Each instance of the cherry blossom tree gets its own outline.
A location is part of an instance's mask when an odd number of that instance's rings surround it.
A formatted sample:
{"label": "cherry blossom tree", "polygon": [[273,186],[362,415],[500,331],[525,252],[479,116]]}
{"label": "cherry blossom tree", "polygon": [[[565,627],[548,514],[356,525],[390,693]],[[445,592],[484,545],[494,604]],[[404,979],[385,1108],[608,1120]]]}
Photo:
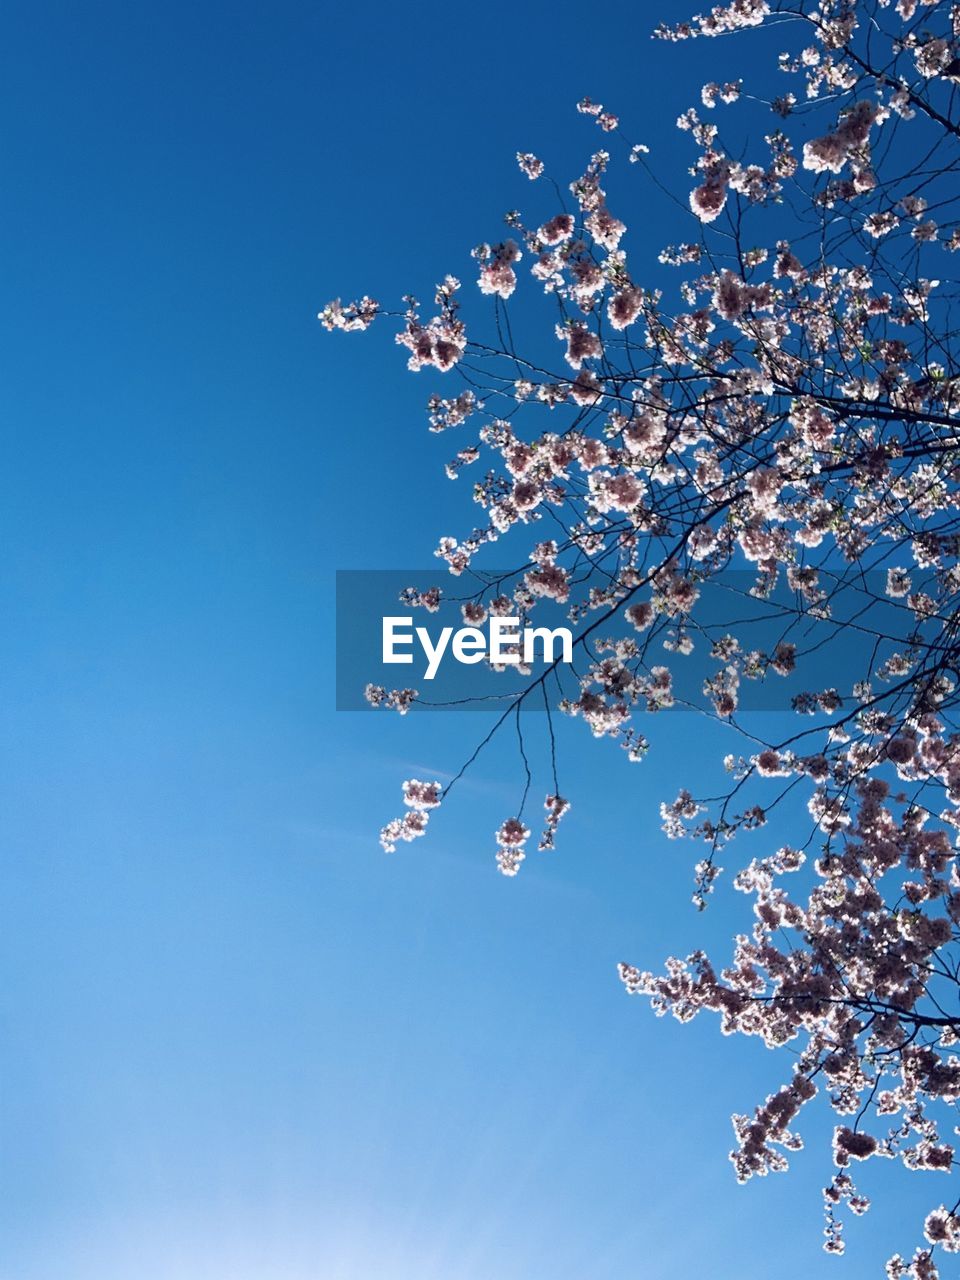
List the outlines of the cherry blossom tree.
{"label": "cherry blossom tree", "polygon": [[[960,1244],[960,1200],[953,1181],[960,1075],[960,732],[960,378],[955,251],[960,248],[960,6],[926,0],[739,0],[654,34],[663,41],[755,39],[785,50],[750,81],[708,82],[676,123],[692,145],[687,241],[663,247],[659,262],[676,273],[673,288],[651,288],[631,270],[625,207],[637,180],[660,184],[655,158],[608,109],[585,98],[577,107],[604,145],[566,188],[532,154],[518,154],[536,210],[507,214],[507,236],[473,250],[480,295],[468,327],[459,280],[447,275],[426,311],[412,296],[396,314],[371,299],[326,305],[320,317],[327,329],[364,330],[394,315],[409,370],[443,374],[457,385],[429,397],[429,429],[459,433],[448,476],[476,467],[477,527],[441,539],[436,554],[463,584],[495,543],[509,547],[515,573],[461,595],[464,620],[475,625],[492,613],[530,616],[546,599],[564,605],[577,628],[577,689],[562,697],[554,663],[511,696],[464,767],[500,732],[518,733],[524,769],[521,806],[495,833],[496,864],[509,877],[521,870],[532,831],[523,818],[532,778],[522,740],[526,712],[544,708],[553,761],[539,850],[551,849],[568,804],[557,777],[553,714],[563,712],[640,761],[648,750],[644,718],[678,704],[677,673],[695,649],[711,657],[697,709],[727,726],[735,749],[723,760],[730,784],[715,798],[686,787],[660,807],[666,835],[700,842],[694,900],[703,909],[731,856],[733,885],[752,900],[752,916],[719,963],[703,952],[669,960],[660,975],[621,964],[624,986],[682,1021],[712,1011],[724,1033],[757,1036],[771,1049],[790,1047],[788,1079],[749,1115],[735,1115],[733,1163],[739,1180],[786,1169],[802,1108],[818,1096],[836,1111],[832,1178],[825,1190],[827,1251],[842,1253],[844,1215],[868,1210],[851,1170],[881,1157],[938,1180],[916,1252],[887,1262],[890,1280],[931,1280]],[[722,629],[700,616],[705,590],[733,573],[748,574],[750,599],[779,602],[776,641],[759,648],[732,620]],[[740,712],[746,688],[801,678],[810,680],[791,700],[797,727],[770,741]],[[384,848],[420,837],[454,783],[405,781],[406,812],[383,830]],[[860,666],[847,681],[823,681],[823,654],[842,632],[856,635]],[[369,701],[405,713],[420,694],[369,686]],[[790,844],[764,840],[778,806],[792,824]],[[863,603],[838,622],[837,599],[852,581]],[[750,832],[757,856],[737,857],[733,837]],[[438,595],[423,593],[408,602],[435,608]]]}

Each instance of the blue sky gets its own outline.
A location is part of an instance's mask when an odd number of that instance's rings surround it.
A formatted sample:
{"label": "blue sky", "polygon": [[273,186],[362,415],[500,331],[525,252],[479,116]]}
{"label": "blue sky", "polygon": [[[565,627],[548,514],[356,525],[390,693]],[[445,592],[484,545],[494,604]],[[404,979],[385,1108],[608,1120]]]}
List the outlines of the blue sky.
{"label": "blue sky", "polygon": [[[400,780],[452,770],[478,731],[478,716],[385,717],[333,712],[333,571],[427,566],[438,535],[471,520],[465,492],[441,478],[449,443],[426,435],[422,404],[435,385],[407,375],[388,335],[325,337],[314,317],[327,298],[370,291],[391,303],[452,271],[469,277],[469,246],[499,233],[501,213],[529,194],[512,156],[531,148],[571,178],[598,138],[572,109],[583,93],[608,102],[680,172],[689,143],[669,126],[711,75],[714,51],[651,45],[637,5],[607,4],[602,25],[578,5],[66,4],[7,7],[0,79],[5,142],[2,466],[0,470],[0,824],[3,924],[0,1277],[7,1280],[535,1280],[863,1275],[897,1246],[907,1251],[932,1190],[900,1187],[899,1209],[853,1226],[845,1265],[821,1254],[819,1188],[829,1177],[821,1115],[791,1176],[737,1188],[727,1161],[730,1111],[751,1108],[789,1069],[754,1045],[722,1041],[714,1026],[659,1022],[616,981],[618,959],[650,965],[731,931],[718,912],[699,918],[689,906],[692,850],[663,841],[655,813],[706,730],[683,716],[658,723],[654,754],[639,767],[564,730],[570,813],[555,857],[527,863],[514,883],[495,874],[492,831],[515,806],[515,762],[503,747],[484,758],[426,840],[383,857],[375,833],[398,809]],[[640,255],[679,235],[673,210],[636,193]]]}

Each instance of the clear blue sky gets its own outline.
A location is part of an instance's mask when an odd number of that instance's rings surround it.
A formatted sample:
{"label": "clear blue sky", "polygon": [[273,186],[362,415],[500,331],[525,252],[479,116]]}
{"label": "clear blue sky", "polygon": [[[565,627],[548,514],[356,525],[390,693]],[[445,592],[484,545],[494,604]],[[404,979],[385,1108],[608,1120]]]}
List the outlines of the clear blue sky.
{"label": "clear blue sky", "polygon": [[[829,1177],[822,1116],[793,1175],[738,1189],[727,1161],[730,1111],[750,1108],[783,1079],[789,1064],[702,1026],[659,1022],[616,981],[618,959],[655,967],[667,953],[725,937],[724,919],[690,910],[692,849],[665,844],[655,814],[704,727],[681,717],[658,726],[660,747],[642,767],[565,733],[572,811],[555,857],[528,861],[515,883],[495,874],[492,831],[515,807],[513,759],[486,757],[426,840],[385,858],[375,832],[397,810],[401,778],[451,769],[481,720],[333,713],[333,570],[428,565],[436,537],[470,521],[466,493],[441,479],[450,441],[426,436],[422,406],[434,383],[407,375],[388,335],[324,337],[314,315],[329,297],[371,291],[390,303],[452,271],[470,276],[468,250],[529,192],[512,155],[531,148],[569,177],[600,139],[571,109],[585,92],[618,108],[633,135],[690,159],[670,123],[713,72],[714,51],[651,45],[639,5],[606,4],[602,26],[580,4],[41,4],[6,5],[2,46],[4,315],[0,484],[0,848],[2,852],[2,1083],[0,1273],[2,1280],[608,1280],[859,1276],[913,1240],[926,1186],[852,1228],[846,1264],[821,1254],[819,1188]],[[681,234],[668,208],[637,197],[640,255]]]}

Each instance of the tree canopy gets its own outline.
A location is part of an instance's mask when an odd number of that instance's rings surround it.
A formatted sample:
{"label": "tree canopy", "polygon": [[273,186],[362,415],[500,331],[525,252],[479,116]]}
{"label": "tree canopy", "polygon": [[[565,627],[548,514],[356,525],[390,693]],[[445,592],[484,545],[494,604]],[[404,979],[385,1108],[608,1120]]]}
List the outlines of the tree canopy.
{"label": "tree canopy", "polygon": [[[535,207],[506,214],[507,235],[473,249],[480,298],[467,302],[458,278],[446,276],[427,309],[410,296],[396,313],[370,298],[328,304],[319,315],[326,328],[359,331],[394,321],[410,370],[441,374],[457,385],[429,396],[429,430],[458,434],[447,475],[474,474],[475,524],[441,538],[435,552],[456,581],[466,623],[561,604],[576,625],[577,687],[564,691],[552,663],[509,698],[465,768],[497,733],[518,733],[524,767],[521,806],[496,832],[496,863],[510,877],[521,871],[532,832],[524,813],[532,780],[522,747],[526,712],[568,714],[639,762],[649,748],[643,718],[682,704],[730,727],[726,792],[705,797],[678,761],[678,792],[660,805],[666,834],[699,842],[694,901],[705,908],[725,861],[753,911],[738,921],[729,955],[670,958],[659,975],[621,964],[624,986],[682,1021],[713,1011],[723,1029],[790,1051],[784,1086],[734,1123],[737,1178],[786,1169],[802,1109],[819,1095],[834,1109],[833,1176],[825,1190],[826,1250],[842,1253],[844,1212],[869,1208],[852,1175],[856,1163],[886,1156],[910,1171],[954,1172],[960,1075],[960,866],[960,635],[960,410],[955,253],[960,247],[960,5],[884,0],[738,1],[654,34],[663,41],[717,40],[717,75],[676,122],[692,146],[690,190],[675,192],[686,237],[658,251],[676,284],[652,287],[632,265],[644,235],[630,164],[662,189],[655,156],[608,107],[584,98],[576,107],[603,143],[573,182],[561,183],[535,154],[517,154]],[[915,1253],[888,1261],[890,1280],[936,1278],[943,1254],[960,1252],[960,1203],[952,1180],[932,1200]],[[420,837],[454,783],[407,779],[404,814],[383,830],[385,848]],[[727,40],[770,27],[782,49],[751,81],[722,75]],[[782,683],[798,727],[775,739],[744,712],[750,688]],[[561,793],[555,751],[538,848],[551,849],[570,800]],[[791,839],[739,857],[730,840],[749,830],[760,843],[778,805],[789,813]],[[404,713],[421,698],[417,690],[369,686],[369,701]],[[678,686],[695,653],[711,664],[693,698]],[[489,582],[481,570],[498,543],[516,570]],[[767,611],[762,644],[741,616],[744,602]],[[407,602],[431,609],[439,596],[418,592]],[[727,617],[705,605],[725,592]]]}

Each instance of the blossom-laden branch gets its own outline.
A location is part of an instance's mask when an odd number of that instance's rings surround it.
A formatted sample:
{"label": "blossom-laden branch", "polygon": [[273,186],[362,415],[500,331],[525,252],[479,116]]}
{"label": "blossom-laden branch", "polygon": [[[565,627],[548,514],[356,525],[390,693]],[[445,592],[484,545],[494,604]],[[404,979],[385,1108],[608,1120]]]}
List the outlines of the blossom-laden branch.
{"label": "blossom-laden branch", "polygon": [[[474,528],[441,538],[435,553],[457,582],[466,623],[561,605],[577,628],[576,688],[564,690],[555,664],[528,678],[450,783],[405,782],[406,813],[383,829],[386,849],[424,834],[429,816],[497,734],[515,732],[523,774],[517,812],[503,821],[492,842],[498,868],[509,877],[520,872],[532,831],[523,817],[533,778],[522,715],[543,700],[552,768],[539,851],[550,851],[569,802],[560,792],[552,711],[558,709],[641,761],[649,748],[643,717],[690,704],[728,727],[741,749],[723,760],[730,786],[713,798],[684,789],[660,809],[666,835],[703,841],[694,899],[703,908],[721,877],[719,861],[736,835],[766,831],[776,810],[796,828],[792,842],[740,865],[733,887],[753,899],[752,923],[719,969],[702,950],[655,973],[621,964],[625,987],[683,1021],[712,1011],[726,1034],[745,1034],[795,1054],[789,1081],[749,1115],[734,1116],[738,1179],[785,1169],[801,1110],[819,1094],[835,1109],[834,1174],[825,1190],[827,1251],[843,1252],[841,1209],[860,1215],[870,1206],[849,1170],[874,1158],[897,1158],[907,1170],[949,1175],[954,1170],[960,1027],[960,363],[955,252],[960,246],[960,6],[921,0],[737,0],[655,34],[670,42],[771,32],[791,42],[755,84],[718,75],[676,122],[695,147],[691,189],[675,198],[689,222],[685,240],[662,248],[654,281],[633,270],[626,195],[607,201],[615,147],[656,190],[668,192],[644,144],[630,144],[617,113],[586,98],[577,107],[606,142],[564,192],[533,152],[516,155],[539,209],[506,215],[508,234],[473,249],[475,280],[491,309],[464,319],[460,280],[446,276],[427,318],[411,296],[396,317],[409,368],[460,379],[454,390],[429,396],[429,429],[468,435],[446,468],[454,481],[476,466]],[[935,1280],[941,1255],[960,1251],[960,1202],[931,1209],[913,1259],[890,1259],[889,1280]],[[789,701],[807,727],[762,737],[741,710],[749,684],[798,681]],[[365,330],[389,314],[369,298],[320,312],[327,329]],[[740,599],[769,603],[776,634],[758,643],[736,607]],[[817,678],[844,633],[857,639],[858,670]],[[696,699],[681,693],[683,667],[695,650],[713,664]],[[484,577],[484,556],[496,543],[517,548],[514,571]],[[370,702],[406,713],[419,694],[369,686]],[[550,325],[532,337],[537,306],[514,309],[525,292],[545,294]],[[714,588],[726,592],[731,614],[721,622],[705,604]],[[440,590],[409,594],[405,603],[436,609]]]}

